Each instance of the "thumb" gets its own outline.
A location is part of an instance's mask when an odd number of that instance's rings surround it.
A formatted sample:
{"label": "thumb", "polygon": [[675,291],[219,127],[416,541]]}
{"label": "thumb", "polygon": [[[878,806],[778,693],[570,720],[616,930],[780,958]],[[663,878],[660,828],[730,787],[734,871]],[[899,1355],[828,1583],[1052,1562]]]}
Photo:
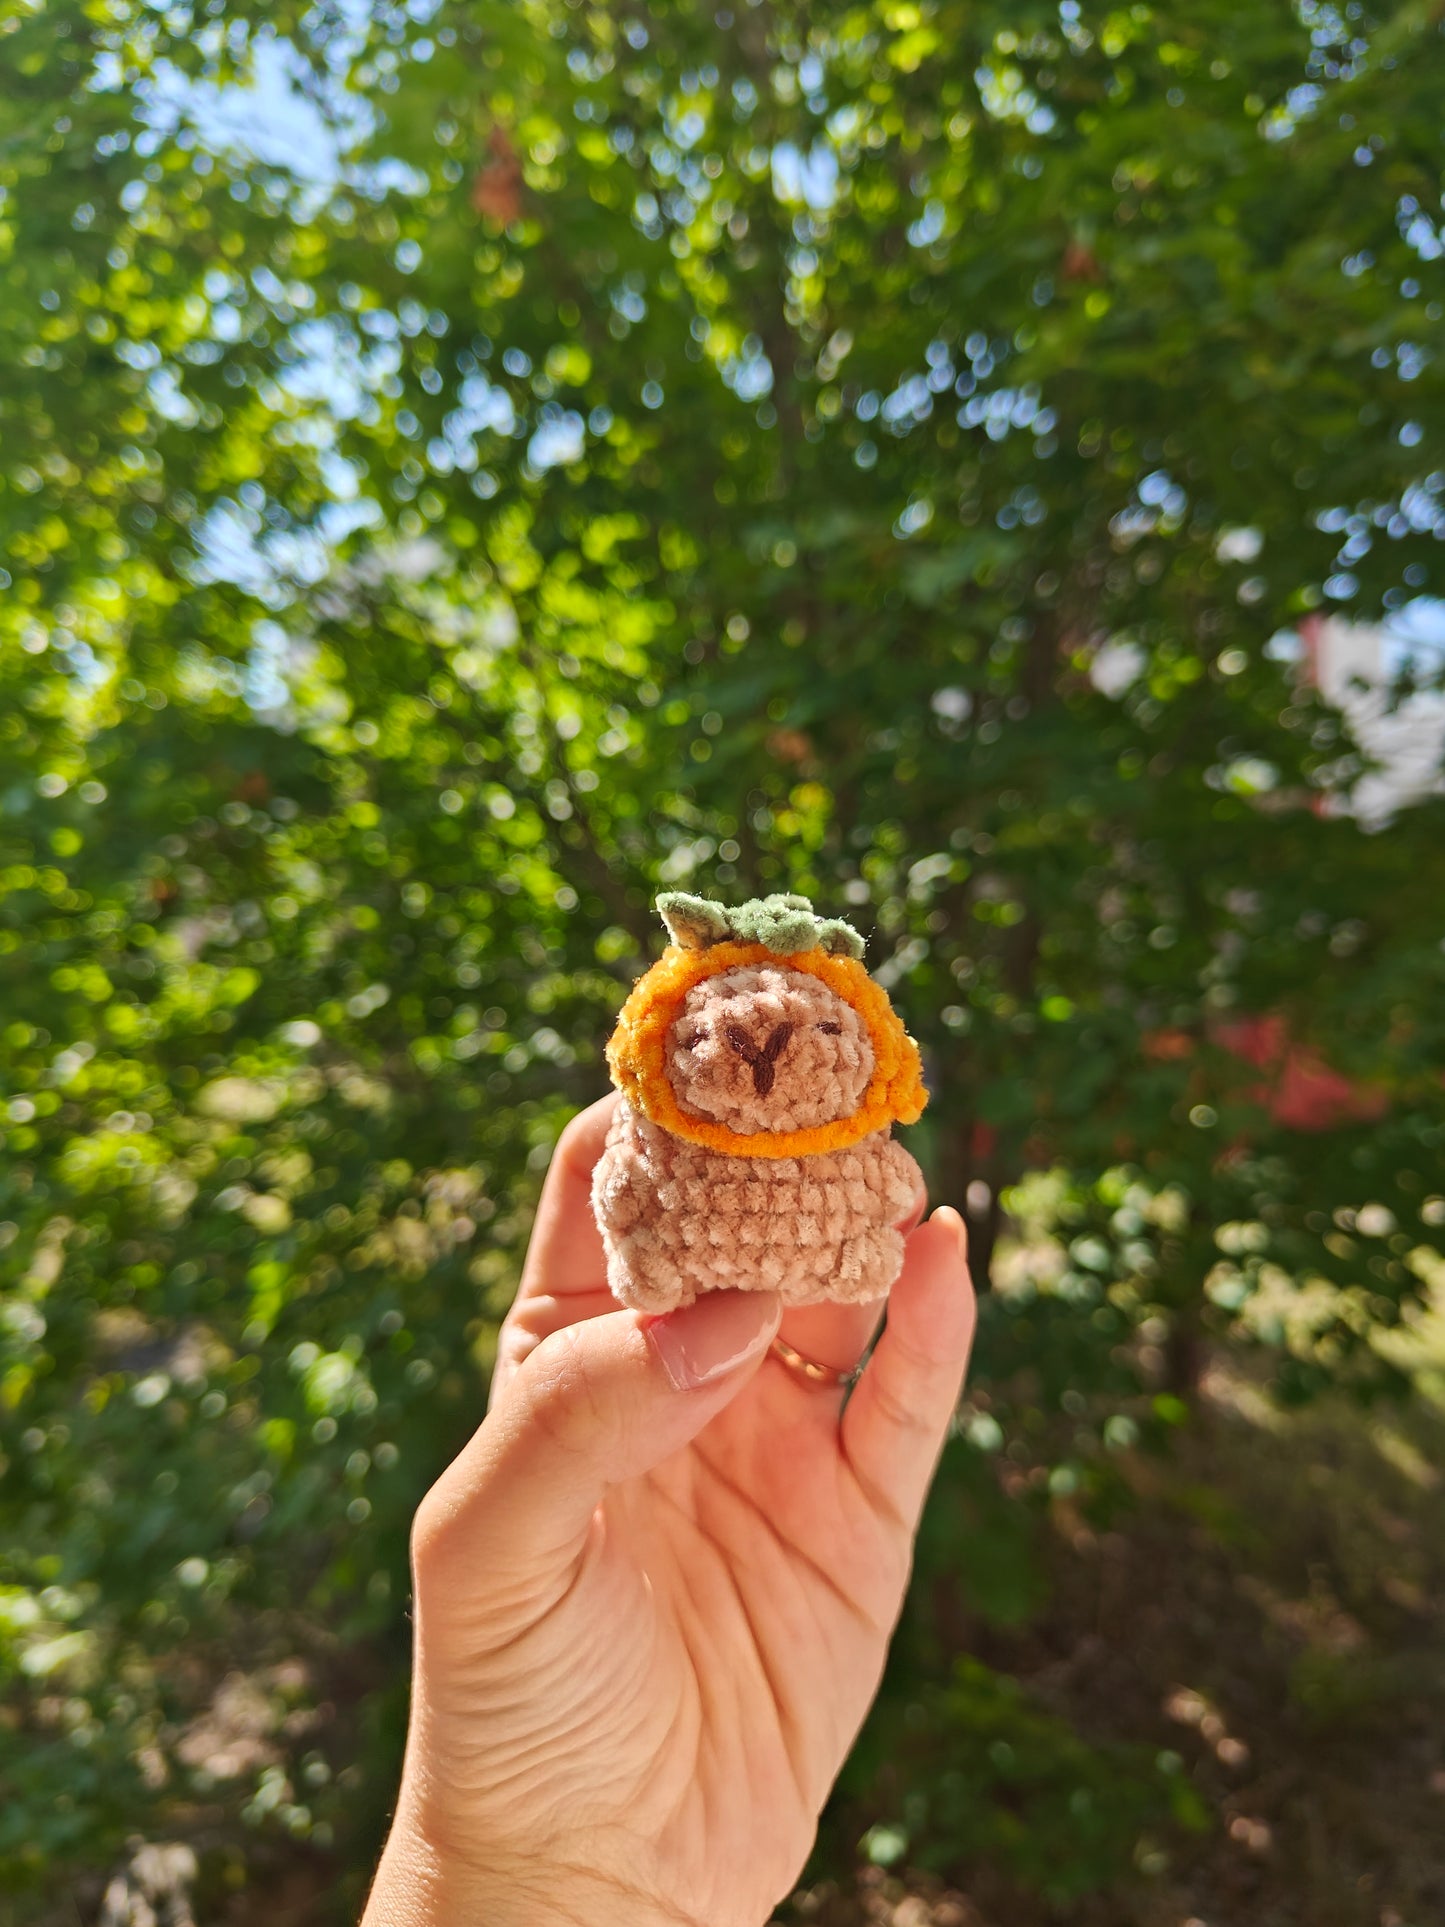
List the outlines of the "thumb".
{"label": "thumb", "polygon": [[419,1570],[424,1549],[436,1560],[450,1548],[477,1574],[511,1573],[539,1578],[576,1557],[606,1488],[647,1471],[687,1444],[736,1396],[761,1361],[778,1328],[782,1305],[774,1293],[721,1291],[706,1293],[691,1306],[655,1319],[620,1310],[552,1332],[523,1361],[473,1439],[423,1502],[415,1533]]}

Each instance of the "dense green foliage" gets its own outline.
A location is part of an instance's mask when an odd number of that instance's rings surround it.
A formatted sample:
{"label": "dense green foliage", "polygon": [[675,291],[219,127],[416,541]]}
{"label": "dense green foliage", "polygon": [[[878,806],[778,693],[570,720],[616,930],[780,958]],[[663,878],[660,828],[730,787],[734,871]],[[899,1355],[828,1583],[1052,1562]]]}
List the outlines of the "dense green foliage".
{"label": "dense green foliage", "polygon": [[[609,1015],[657,940],[652,893],[801,891],[857,923],[924,1047],[936,1101],[913,1137],[940,1197],[967,1202],[985,1275],[1007,1203],[1024,1240],[1000,1258],[966,1442],[933,1518],[982,1611],[1030,1610],[1018,1522],[1048,1489],[1104,1504],[1117,1455],[1185,1420],[1203,1341],[1277,1344],[1280,1390],[1400,1385],[1400,1354],[1376,1342],[1423,1301],[1444,1247],[1445,809],[1431,801],[1370,835],[1340,806],[1360,758],[1271,638],[1323,606],[1370,616],[1445,589],[1445,243],[1440,220],[1445,46],[1436,6],[901,0],[622,5],[554,0],[314,6],[37,0],[0,11],[0,1363],[0,1675],[6,1682],[0,1884],[46,1896],[139,1835],[189,1838],[233,1884],[294,1839],[364,1870],[390,1785],[403,1680],[406,1521],[418,1494],[479,1413],[487,1352],[556,1129],[600,1088]],[[964,1764],[933,1862],[999,1852],[1030,1871],[982,1760],[1017,1728],[1050,1893],[1099,1883],[1145,1819],[1194,1816],[1172,1773],[1095,1756],[998,1681],[965,1668],[930,1716]],[[1267,1012],[1368,1094],[1306,1132],[1280,1116],[1229,1027]],[[1034,1438],[1060,1409],[1080,1421],[1063,1464]],[[1102,1788],[1094,1828],[1070,1792]]]}

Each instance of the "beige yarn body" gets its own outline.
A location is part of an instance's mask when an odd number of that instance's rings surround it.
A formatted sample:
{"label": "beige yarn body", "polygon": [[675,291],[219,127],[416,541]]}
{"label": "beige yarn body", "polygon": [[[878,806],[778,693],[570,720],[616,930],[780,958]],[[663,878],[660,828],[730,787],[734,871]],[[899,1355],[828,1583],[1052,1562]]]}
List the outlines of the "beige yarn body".
{"label": "beige yarn body", "polygon": [[902,1268],[903,1239],[898,1227],[923,1185],[917,1164],[885,1128],[849,1148],[802,1158],[728,1157],[684,1141],[641,1116],[625,1103],[620,1104],[593,1179],[593,1202],[606,1250],[609,1288],[624,1305],[655,1314],[691,1304],[700,1292],[726,1288],[776,1291],[785,1303],[862,1302],[884,1297]]}

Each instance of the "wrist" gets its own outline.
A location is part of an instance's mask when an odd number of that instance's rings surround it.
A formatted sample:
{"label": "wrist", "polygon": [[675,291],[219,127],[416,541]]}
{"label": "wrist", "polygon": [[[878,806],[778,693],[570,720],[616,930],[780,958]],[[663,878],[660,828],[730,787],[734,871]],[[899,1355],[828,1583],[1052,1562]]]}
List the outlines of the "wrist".
{"label": "wrist", "polygon": [[388,1835],[362,1918],[361,1927],[431,1927],[432,1922],[455,1921],[457,1927],[481,1927],[492,1918],[479,1882],[469,1870],[460,1869],[437,1852],[399,1813]]}
{"label": "wrist", "polygon": [[569,1867],[550,1854],[531,1859],[512,1856],[485,1857],[440,1844],[402,1804],[386,1842],[360,1927],[698,1927],[687,1915],[655,1903],[593,1871]]}
{"label": "wrist", "polygon": [[578,1927],[572,1916],[557,1908],[534,1873],[498,1865],[488,1868],[439,1852],[429,1841],[403,1824],[400,1815],[387,1840],[360,1927],[521,1927],[524,1922],[540,1927]]}

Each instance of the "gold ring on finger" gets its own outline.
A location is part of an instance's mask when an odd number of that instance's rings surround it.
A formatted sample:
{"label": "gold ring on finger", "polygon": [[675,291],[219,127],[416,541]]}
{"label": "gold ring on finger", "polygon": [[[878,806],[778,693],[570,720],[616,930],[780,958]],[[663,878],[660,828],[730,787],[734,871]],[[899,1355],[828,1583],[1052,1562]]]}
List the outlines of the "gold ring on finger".
{"label": "gold ring on finger", "polygon": [[861,1366],[844,1372],[806,1357],[780,1337],[774,1337],[770,1348],[771,1354],[789,1370],[813,1385],[831,1389],[847,1389],[854,1383]]}

